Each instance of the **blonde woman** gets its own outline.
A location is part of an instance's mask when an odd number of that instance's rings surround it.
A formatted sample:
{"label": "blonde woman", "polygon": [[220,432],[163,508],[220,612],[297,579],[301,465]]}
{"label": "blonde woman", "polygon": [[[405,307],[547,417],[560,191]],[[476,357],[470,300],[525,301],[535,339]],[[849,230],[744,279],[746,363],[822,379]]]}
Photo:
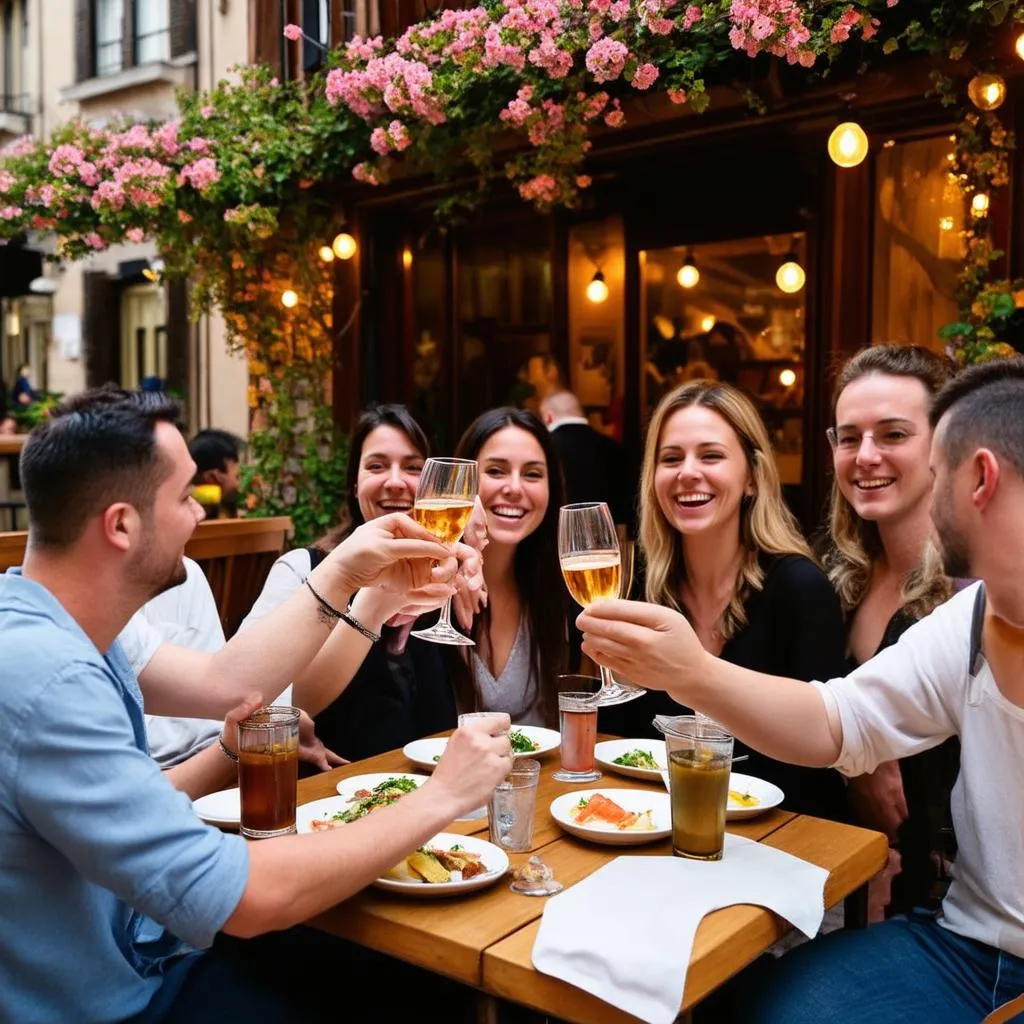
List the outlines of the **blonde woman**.
{"label": "blonde woman", "polygon": [[[948,365],[938,356],[919,346],[874,346],[857,353],[841,367],[837,379],[829,438],[833,452],[834,468],[825,567],[848,617],[847,651],[850,671],[892,643],[910,626],[952,595],[955,582],[944,575],[931,539],[930,410],[934,397],[950,377]],[[893,845],[888,872],[871,886],[871,917],[880,918],[887,901],[890,914],[935,902],[942,889],[942,866],[955,850],[948,799],[959,768],[959,742],[954,738],[923,754],[882,765],[873,773],[850,780],[850,797],[858,821],[888,834]]]}
{"label": "blonde woman", "polygon": [[[693,380],[665,395],[652,417],[647,438],[640,493],[640,546],[644,563],[646,600],[678,610],[688,618],[707,651],[752,670],[808,680],[832,678],[844,672],[844,625],[838,598],[814,559],[782,497],[781,486],[766,429],[755,407],[737,388],[725,383]],[[772,760],[738,742],[736,752],[751,756],[743,771],[775,783],[786,793],[785,806],[791,810],[831,818],[845,817],[845,791],[839,776],[830,770],[801,768]],[[650,722],[656,713],[679,713],[681,708],[663,693],[650,693],[628,705],[602,710],[602,729],[630,736],[651,735]]]}

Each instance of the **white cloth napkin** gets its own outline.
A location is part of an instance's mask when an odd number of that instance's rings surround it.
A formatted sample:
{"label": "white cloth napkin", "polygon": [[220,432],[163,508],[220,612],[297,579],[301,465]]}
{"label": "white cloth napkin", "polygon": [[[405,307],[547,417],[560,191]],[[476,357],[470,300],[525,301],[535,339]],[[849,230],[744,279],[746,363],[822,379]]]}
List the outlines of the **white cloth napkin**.
{"label": "white cloth napkin", "polygon": [[823,920],[826,870],[791,855],[744,838],[726,834],[723,860],[702,862],[671,856],[649,857],[621,856],[547,902],[532,953],[533,967],[584,990],[650,1024],[672,1024],[679,1012],[697,926],[708,912],[737,903],[764,906],[788,920],[810,938],[816,934]]}

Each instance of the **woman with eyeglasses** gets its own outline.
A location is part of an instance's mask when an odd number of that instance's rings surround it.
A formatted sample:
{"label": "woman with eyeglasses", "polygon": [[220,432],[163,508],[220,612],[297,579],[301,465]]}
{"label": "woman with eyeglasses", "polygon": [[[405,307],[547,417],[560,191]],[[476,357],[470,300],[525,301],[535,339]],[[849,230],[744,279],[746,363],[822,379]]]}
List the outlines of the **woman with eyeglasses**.
{"label": "woman with eyeglasses", "polygon": [[[890,345],[865,348],[845,363],[838,373],[828,438],[832,447],[834,472],[824,566],[847,614],[847,650],[850,669],[897,640],[906,629],[952,595],[955,583],[943,574],[937,550],[932,543],[929,410],[935,395],[949,378],[949,368],[941,358],[923,347]],[[889,897],[887,879],[893,880],[889,914],[932,903],[941,893],[941,872],[934,869],[954,852],[948,802],[959,765],[959,742],[953,739],[935,749],[879,768],[875,773],[850,780],[850,797],[860,822],[888,834],[894,847],[887,871],[871,887],[870,914],[876,920]]]}
{"label": "woman with eyeglasses", "polygon": [[[643,597],[686,615],[706,650],[732,663],[761,672],[806,680],[831,678],[844,673],[844,625],[839,603],[783,500],[780,479],[765,426],[753,403],[736,386],[702,379],[679,385],[661,400],[649,425],[640,488],[640,548],[643,560]],[[835,771],[794,766],[770,758],[736,741],[736,755],[750,755],[742,771],[774,783],[784,791],[786,809],[832,819],[846,817],[844,784]],[[655,714],[682,714],[685,710],[664,693],[652,691],[629,703],[600,710],[600,729],[627,737],[655,736],[650,723]]]}

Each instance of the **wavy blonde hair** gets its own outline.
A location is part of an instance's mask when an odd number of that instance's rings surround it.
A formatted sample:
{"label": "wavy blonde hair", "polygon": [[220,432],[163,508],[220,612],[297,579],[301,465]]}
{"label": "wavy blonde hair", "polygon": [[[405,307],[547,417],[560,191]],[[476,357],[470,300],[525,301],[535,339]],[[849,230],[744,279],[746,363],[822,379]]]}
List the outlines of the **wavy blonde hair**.
{"label": "wavy blonde hair", "polygon": [[708,407],[722,417],[738,436],[747,461],[753,494],[741,500],[739,528],[744,555],[732,597],[722,617],[720,632],[728,640],[747,624],[743,604],[751,592],[763,588],[764,573],[759,560],[762,555],[799,555],[815,560],[793,516],[783,501],[780,480],[767,431],[755,406],[743,393],[729,384],[706,380],[686,382],[664,396],[653,414],[647,434],[640,490],[640,542],[646,568],[646,600],[672,608],[690,617],[679,596],[686,576],[681,534],[668,522],[657,500],[653,484],[664,423],[678,410],[692,406]]}
{"label": "wavy blonde hair", "polygon": [[[829,510],[829,537],[823,560],[826,573],[839,597],[845,613],[854,610],[866,595],[875,562],[884,552],[876,523],[861,518],[840,491],[837,475],[833,473]],[[919,381],[925,388],[930,402],[951,377],[950,367],[942,358],[923,346],[879,345],[863,349],[842,365],[837,375],[832,404],[831,426],[836,427],[836,410],[841,393],[856,380],[869,375],[908,377]],[[901,592],[901,610],[916,620],[924,616],[952,595],[953,583],[942,571],[941,558],[933,541],[928,540],[921,561],[903,578]]]}

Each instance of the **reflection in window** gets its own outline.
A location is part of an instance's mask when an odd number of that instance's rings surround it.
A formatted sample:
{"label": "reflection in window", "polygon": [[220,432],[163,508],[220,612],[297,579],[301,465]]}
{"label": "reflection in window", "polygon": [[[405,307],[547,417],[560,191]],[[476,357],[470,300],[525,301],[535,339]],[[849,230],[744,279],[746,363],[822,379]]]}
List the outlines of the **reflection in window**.
{"label": "reflection in window", "polygon": [[[735,384],[754,399],[769,429],[784,484],[800,484],[803,440],[804,371],[804,286],[800,274],[789,267],[790,277],[778,274],[784,263],[795,263],[801,272],[806,266],[804,237],[800,234],[723,241],[686,249],[679,247],[641,252],[641,341],[643,356],[642,398],[645,423],[660,398],[679,383],[706,377]],[[700,275],[695,285],[683,286],[693,280],[692,272],[680,273],[690,256]]]}
{"label": "reflection in window", "polygon": [[112,74],[121,70],[123,65],[122,40],[124,13],[123,0],[96,0],[95,12],[95,75],[102,76]]}
{"label": "reflection in window", "polygon": [[169,21],[168,0],[146,0],[135,4],[135,62],[140,65],[147,63],[169,59]]}
{"label": "reflection in window", "polygon": [[953,144],[947,136],[934,138],[901,143],[882,149],[876,157],[876,195],[874,224],[872,336],[874,343],[894,342],[926,345],[938,350],[942,347],[936,333],[942,325],[957,319],[956,285],[963,258],[961,235],[967,208],[952,171]]}

